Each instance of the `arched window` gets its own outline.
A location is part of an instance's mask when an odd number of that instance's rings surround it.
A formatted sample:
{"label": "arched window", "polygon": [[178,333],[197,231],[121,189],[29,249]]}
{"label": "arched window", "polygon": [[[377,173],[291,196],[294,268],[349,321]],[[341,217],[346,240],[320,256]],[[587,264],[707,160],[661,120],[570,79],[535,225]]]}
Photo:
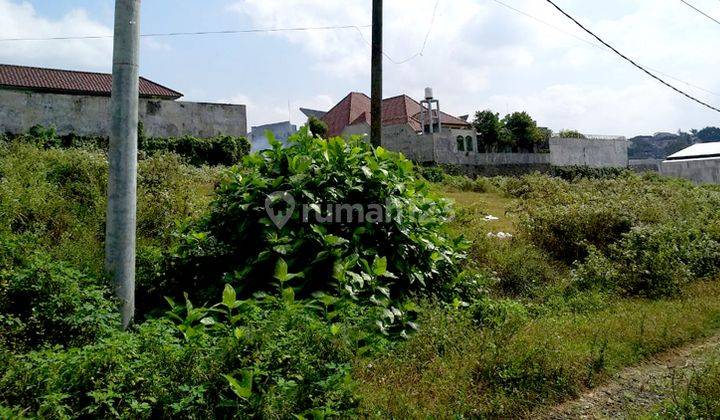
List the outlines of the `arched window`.
{"label": "arched window", "polygon": [[458,136],[457,139],[457,148],[458,152],[464,152],[465,150],[465,142],[463,136]]}
{"label": "arched window", "polygon": [[468,136],[465,138],[466,142],[466,149],[468,152],[472,152],[474,151],[473,140],[471,136]]}

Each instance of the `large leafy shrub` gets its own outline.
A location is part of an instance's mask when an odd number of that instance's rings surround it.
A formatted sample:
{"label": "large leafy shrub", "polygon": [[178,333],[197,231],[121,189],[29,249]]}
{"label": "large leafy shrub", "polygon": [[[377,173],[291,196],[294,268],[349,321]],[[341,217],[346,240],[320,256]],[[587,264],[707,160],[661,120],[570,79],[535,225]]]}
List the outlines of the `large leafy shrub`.
{"label": "large leafy shrub", "polygon": [[[289,147],[285,148],[271,138],[272,149],[245,157],[243,165],[230,169],[216,191],[217,197],[208,216],[184,231],[185,240],[171,260],[166,290],[196,292],[203,289],[215,295],[227,281],[240,288],[245,294],[276,289],[279,284],[285,292],[307,297],[318,291],[345,295],[387,308],[386,315],[392,322],[401,317],[401,311],[389,303],[417,291],[440,292],[448,289],[457,272],[457,261],[464,256],[459,250],[461,240],[453,240],[443,231],[450,214],[449,202],[433,197],[426,182],[415,179],[412,163],[400,155],[379,148],[374,149],[360,140],[319,139],[304,130],[292,139]],[[320,223],[315,215],[327,216],[327,205],[358,205],[367,213],[364,219],[340,223]],[[278,191],[291,194],[298,205],[285,209],[289,214],[287,223],[279,229],[270,219],[266,206],[274,206],[274,212],[283,209]],[[374,205],[385,211],[385,218],[369,217]],[[308,218],[304,220],[304,209],[308,209]]]}

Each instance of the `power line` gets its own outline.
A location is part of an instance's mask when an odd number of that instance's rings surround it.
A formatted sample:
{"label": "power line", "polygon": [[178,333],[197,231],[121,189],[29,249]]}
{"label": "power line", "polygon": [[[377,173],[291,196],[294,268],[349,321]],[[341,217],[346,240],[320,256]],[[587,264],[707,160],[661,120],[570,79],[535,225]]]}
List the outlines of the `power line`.
{"label": "power line", "polygon": [[[435,4],[431,21],[430,25],[424,39],[424,41],[420,50],[407,58],[402,60],[396,60],[391,56],[384,51],[382,53],[384,57],[394,64],[401,65],[409,62],[419,57],[423,56],[427,46],[436,18],[439,5],[441,0],[437,0]],[[359,27],[356,27],[357,31],[362,39],[367,45],[371,47],[372,45],[367,39]]]}
{"label": "power line", "polygon": [[637,63],[620,52],[584,26],[578,21],[558,6],[551,0],[545,0],[561,13],[608,48],[621,57],[654,79],[678,93],[695,102],[719,113],[720,113],[720,109],[715,107],[692,96],[667,82],[654,74],[641,65]]}
{"label": "power line", "polygon": [[[534,20],[555,30],[571,37],[603,52],[614,55],[612,51],[603,46],[588,40],[536,17],[524,11],[514,7],[500,0],[491,0],[493,1],[501,6]],[[678,78],[646,65],[642,65],[646,68],[658,74],[709,94],[720,97],[720,93],[714,92],[705,88]]]}
{"label": "power line", "polygon": [[[140,36],[145,38],[152,37],[166,37],[189,36],[223,35],[234,34],[265,33],[288,32],[318,31],[323,30],[339,30],[367,28],[372,25],[356,26],[358,25],[346,25],[344,26],[299,27],[283,28],[266,28],[235,30],[209,31],[187,32],[153,33],[141,34]],[[0,42],[48,41],[79,40],[112,39],[114,35],[86,35],[84,36],[68,36],[37,38],[0,38]]]}
{"label": "power line", "polygon": [[699,13],[718,24],[720,24],[719,20],[711,16],[705,12],[701,10],[692,4],[684,0],[679,0],[683,3],[694,10]]}

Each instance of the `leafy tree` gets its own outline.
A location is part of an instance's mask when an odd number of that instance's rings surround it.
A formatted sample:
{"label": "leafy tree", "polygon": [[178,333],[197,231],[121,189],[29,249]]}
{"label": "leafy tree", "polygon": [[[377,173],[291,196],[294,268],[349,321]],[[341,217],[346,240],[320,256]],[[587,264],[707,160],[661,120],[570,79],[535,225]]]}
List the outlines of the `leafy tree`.
{"label": "leafy tree", "polygon": [[707,127],[697,132],[696,137],[702,142],[707,142],[720,141],[720,128],[716,127]]}
{"label": "leafy tree", "polygon": [[576,130],[562,130],[559,134],[559,137],[562,138],[585,139],[586,139],[586,136]]}
{"label": "leafy tree", "polygon": [[313,116],[310,116],[307,123],[308,127],[313,135],[318,136],[322,138],[327,138],[328,133],[329,129],[328,125],[323,121]]}
{"label": "leafy tree", "polygon": [[[473,123],[474,128],[479,133],[485,151],[497,151],[501,143],[501,137],[502,125],[498,114],[488,110],[476,112],[476,114]],[[480,144],[478,148],[482,148]]]}
{"label": "leafy tree", "polygon": [[532,152],[536,150],[536,146],[542,142],[542,135],[539,130],[536,123],[527,112],[516,112],[505,117],[502,122],[507,129],[511,136],[514,150],[521,152]]}

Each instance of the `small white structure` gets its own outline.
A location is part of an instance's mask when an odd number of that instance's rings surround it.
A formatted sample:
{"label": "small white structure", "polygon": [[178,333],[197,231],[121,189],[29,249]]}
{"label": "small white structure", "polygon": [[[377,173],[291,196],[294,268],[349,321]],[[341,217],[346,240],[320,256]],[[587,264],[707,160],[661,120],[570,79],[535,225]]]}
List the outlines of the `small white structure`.
{"label": "small white structure", "polygon": [[668,157],[661,165],[661,174],[667,176],[687,179],[699,184],[720,184],[720,142],[715,142],[711,143],[698,143]]}
{"label": "small white structure", "polygon": [[262,125],[260,126],[253,126],[250,134],[250,138],[253,151],[265,150],[270,148],[269,142],[267,138],[267,131],[272,132],[276,139],[282,143],[287,144],[289,137],[297,132],[297,126],[288,121]]}

